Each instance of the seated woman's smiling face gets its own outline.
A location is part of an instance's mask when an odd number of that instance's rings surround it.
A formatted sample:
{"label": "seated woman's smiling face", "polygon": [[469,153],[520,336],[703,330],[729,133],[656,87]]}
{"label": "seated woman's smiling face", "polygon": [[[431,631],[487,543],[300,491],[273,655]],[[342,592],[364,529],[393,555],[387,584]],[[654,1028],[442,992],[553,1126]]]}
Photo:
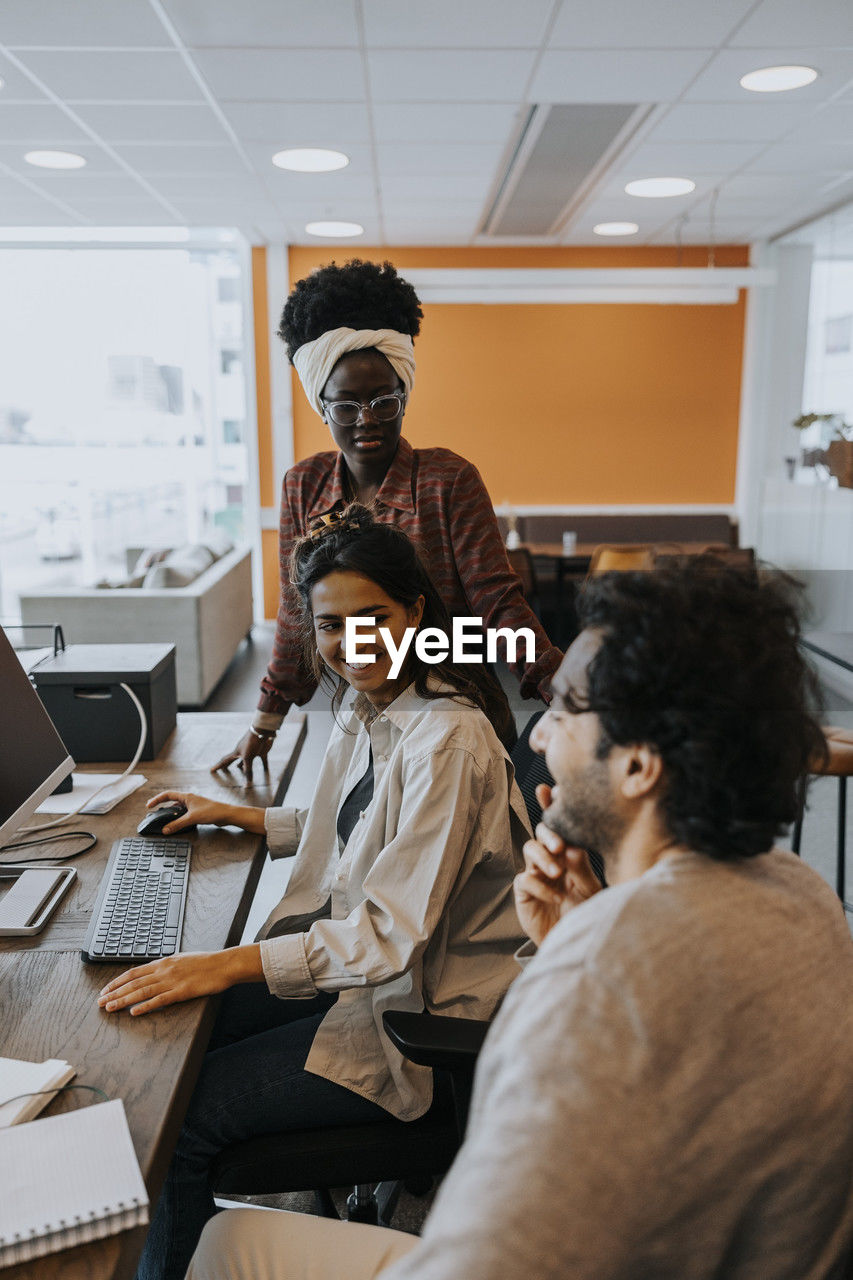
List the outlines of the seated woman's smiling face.
{"label": "seated woman's smiling face", "polygon": [[[365,694],[375,707],[388,706],[410,682],[410,662],[406,663],[397,680],[389,678],[393,657],[379,633],[379,627],[387,628],[397,649],[408,627],[417,627],[423,613],[424,601],[422,596],[410,607],[395,601],[373,580],[355,571],[335,571],[318,581],[310,594],[315,638],[319,654],[327,666],[356,690]],[[347,664],[344,649],[346,617],[372,618],[376,621],[374,631],[361,627],[358,652],[375,655],[374,663]]]}

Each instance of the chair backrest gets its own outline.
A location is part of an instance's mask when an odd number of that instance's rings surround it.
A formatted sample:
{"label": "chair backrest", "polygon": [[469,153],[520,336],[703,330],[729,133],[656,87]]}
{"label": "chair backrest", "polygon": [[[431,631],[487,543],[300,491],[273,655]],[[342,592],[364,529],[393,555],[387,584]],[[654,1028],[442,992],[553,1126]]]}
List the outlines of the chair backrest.
{"label": "chair backrest", "polygon": [[654,560],[654,550],[652,544],[601,544],[595,548],[592,554],[588,571],[590,576],[606,572],[652,569]]}
{"label": "chair backrest", "polygon": [[507,550],[507,555],[510,565],[521,581],[523,593],[526,599],[530,600],[537,595],[537,582],[532,557],[528,548],[524,546]]}
{"label": "chair backrest", "polygon": [[712,556],[731,568],[741,568],[748,572],[755,571],[755,553],[753,547],[734,547],[716,543],[706,545],[703,549],[703,554]]}

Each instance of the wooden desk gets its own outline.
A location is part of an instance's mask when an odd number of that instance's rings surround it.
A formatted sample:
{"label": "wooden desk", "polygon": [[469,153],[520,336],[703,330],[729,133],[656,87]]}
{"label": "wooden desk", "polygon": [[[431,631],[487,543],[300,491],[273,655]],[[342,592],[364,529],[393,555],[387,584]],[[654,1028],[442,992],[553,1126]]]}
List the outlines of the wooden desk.
{"label": "wooden desk", "polygon": [[[211,776],[208,765],[233,746],[245,727],[245,714],[194,713],[181,715],[159,758],[138,765],[148,782],[106,815],[75,818],[73,826],[98,834],[96,848],[74,861],[79,877],[50,924],[37,938],[0,939],[0,1021],[3,1055],[28,1059],[63,1058],[78,1068],[74,1083],[91,1084],[123,1102],[153,1211],[201,1063],[216,1011],[217,998],[199,999],[139,1018],[103,1013],[95,1004],[100,988],[127,965],[86,965],[79,955],[106,860],[114,839],[134,833],[148,799],[170,786],[225,800],[268,807],[281,797],[292,775],[306,732],[306,717],[285,721],[269,755],[269,775],[259,774],[256,762],[254,785],[246,785],[241,774]],[[215,950],[239,941],[264,861],[264,838],[226,829],[203,827],[195,837],[182,940],[182,950]],[[140,1228],[4,1270],[2,1280],[131,1280],[147,1231]],[[56,1099],[43,1115],[87,1105],[88,1096],[72,1092]],[[32,854],[48,854],[51,846],[40,846]],[[56,854],[66,853],[68,845],[57,844]],[[2,860],[16,861],[11,850]]]}

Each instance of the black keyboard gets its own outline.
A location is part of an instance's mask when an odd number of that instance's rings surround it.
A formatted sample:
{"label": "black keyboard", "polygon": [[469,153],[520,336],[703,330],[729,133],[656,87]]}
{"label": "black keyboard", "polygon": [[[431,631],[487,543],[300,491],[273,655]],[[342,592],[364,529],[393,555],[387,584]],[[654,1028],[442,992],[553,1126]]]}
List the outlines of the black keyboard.
{"label": "black keyboard", "polygon": [[142,963],[175,953],[179,949],[188,881],[191,841],[169,837],[134,837],[122,838],[113,844],[81,954],[85,961],[111,963],[131,962]]}

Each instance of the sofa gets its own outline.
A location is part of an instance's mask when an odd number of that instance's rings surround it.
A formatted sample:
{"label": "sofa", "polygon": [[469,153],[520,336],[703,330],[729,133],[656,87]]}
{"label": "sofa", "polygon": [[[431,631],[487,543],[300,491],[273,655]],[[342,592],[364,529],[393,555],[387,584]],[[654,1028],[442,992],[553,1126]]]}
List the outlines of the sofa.
{"label": "sofa", "polygon": [[[128,551],[128,560],[136,560],[135,570],[125,582],[86,587],[53,588],[20,596],[22,623],[61,624],[67,643],[166,642],[176,644],[177,703],[185,708],[202,706],[226,669],[253,622],[251,550],[237,547],[219,554],[215,550],[202,557],[200,553],[208,548],[184,548],[148,553],[149,565],[140,564],[137,550]],[[189,581],[188,563],[206,565]]]}

